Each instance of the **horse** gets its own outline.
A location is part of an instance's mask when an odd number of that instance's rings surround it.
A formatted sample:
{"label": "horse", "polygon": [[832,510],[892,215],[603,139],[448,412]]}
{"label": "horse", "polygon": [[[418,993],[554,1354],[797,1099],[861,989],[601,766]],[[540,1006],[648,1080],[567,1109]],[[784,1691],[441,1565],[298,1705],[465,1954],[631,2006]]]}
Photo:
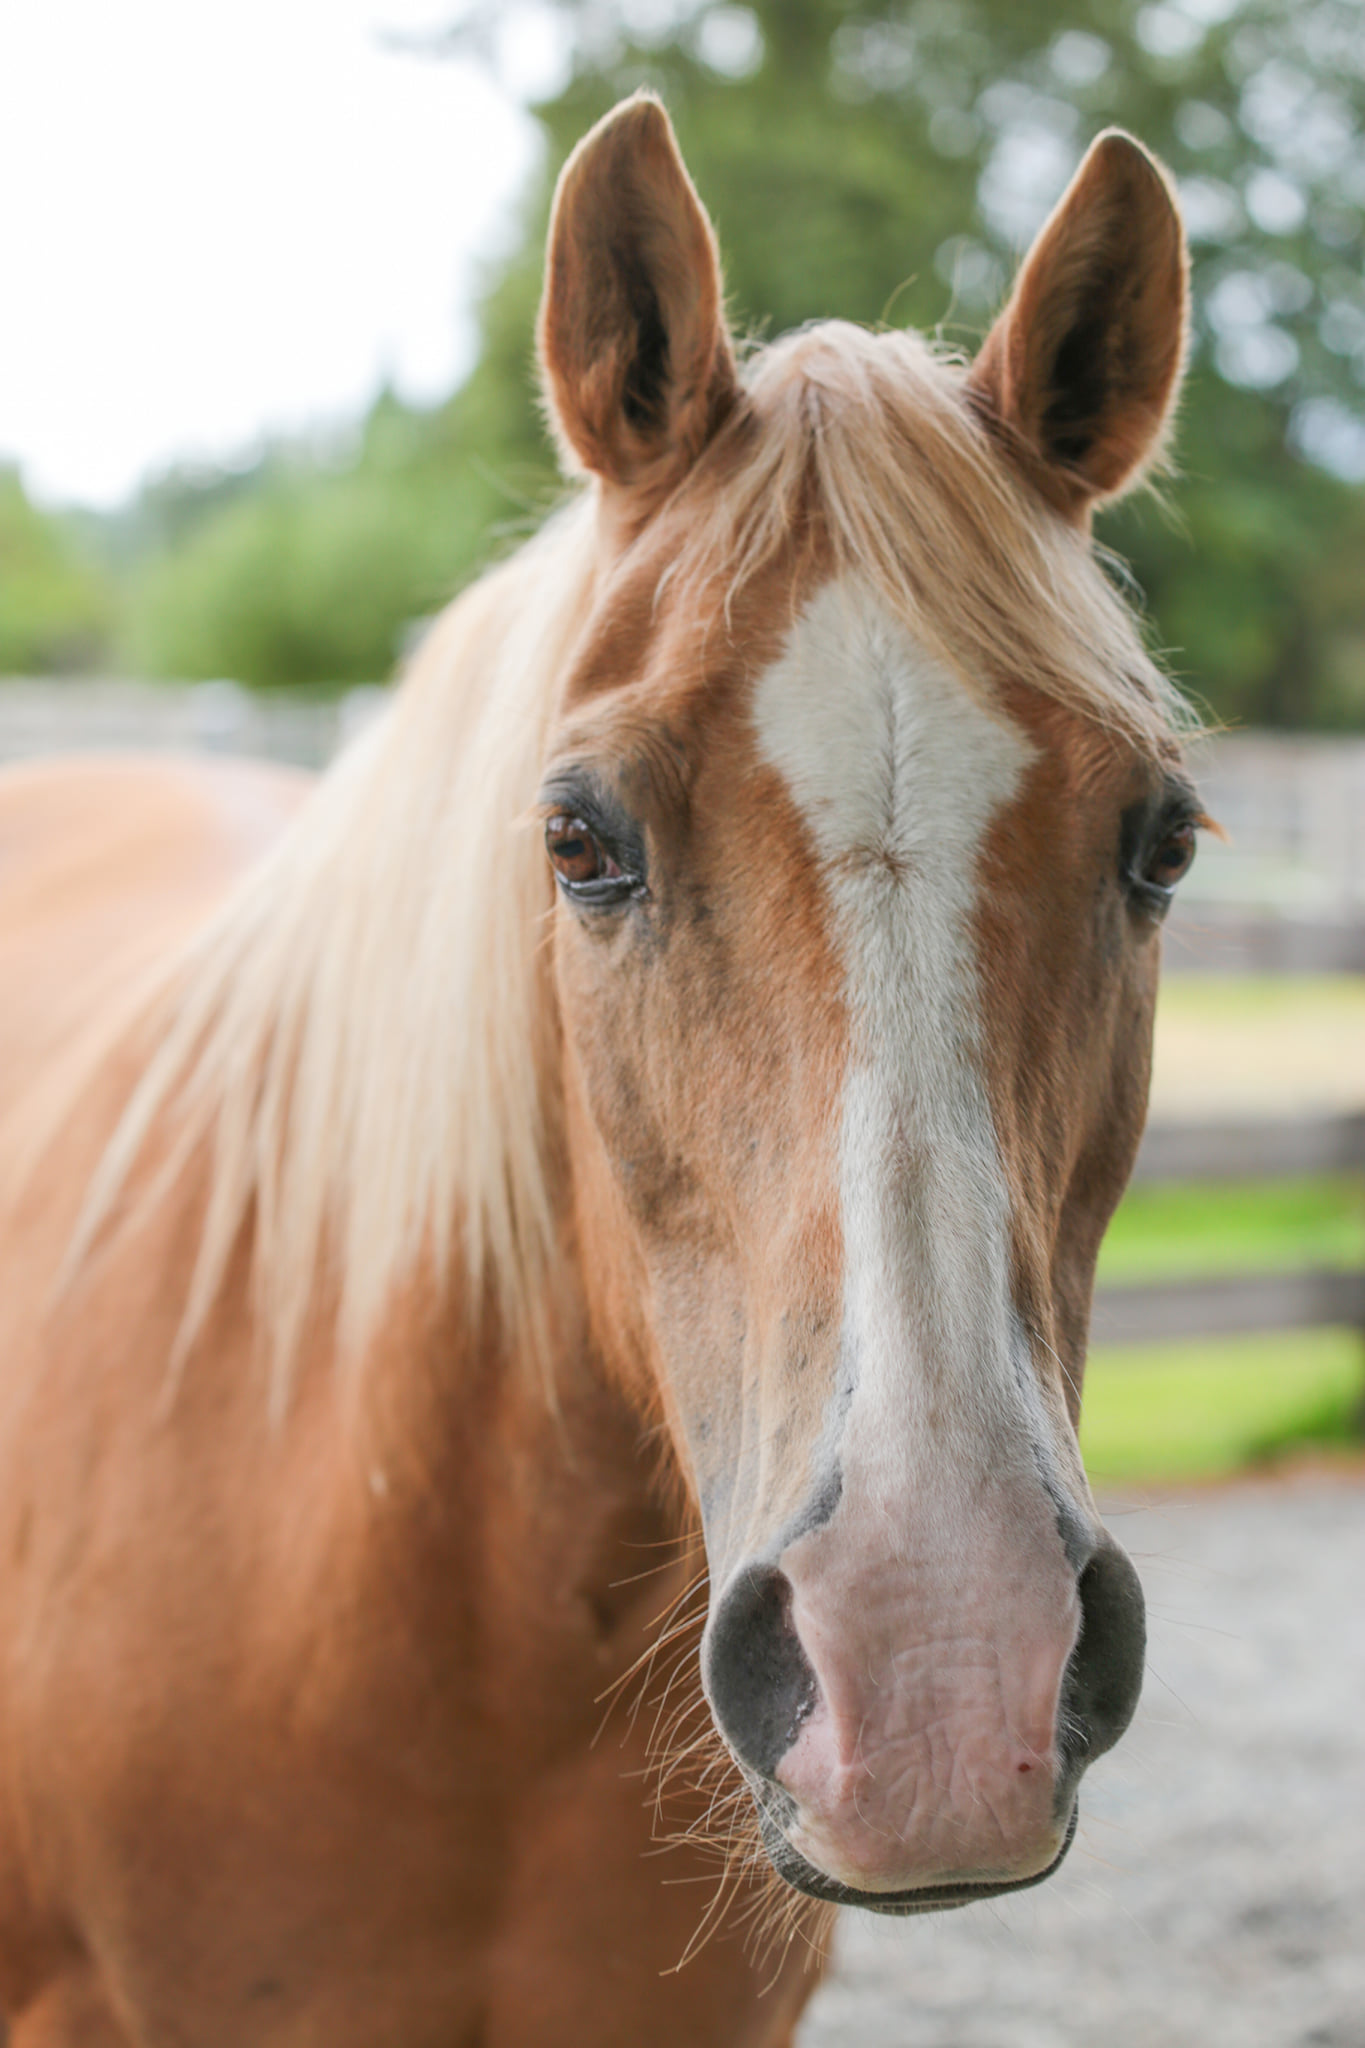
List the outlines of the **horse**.
{"label": "horse", "polygon": [[1054,1872],[1075,1835],[1078,1781],[1133,1714],[1144,1663],[1141,1585],[1091,1499],[1076,1436],[1094,1262],[1145,1119],[1160,923],[1202,818],[1180,748],[1188,718],[1090,541],[1091,508],[1134,484],[1161,455],[1185,353],[1187,257],[1167,176],[1133,139],[1102,134],[1044,227],[974,362],[911,333],[825,322],[744,352],[727,329],[716,240],[659,101],[639,94],[591,130],[565,165],[553,206],[537,347],[549,416],[577,491],[432,626],[379,720],[319,779],[228,761],[82,759],[12,767],[0,792],[0,1075],[4,1218],[0,1250],[0,2000],[12,2048],[308,2043],[503,2048],[791,2044],[842,1905],[905,1916],[1011,1893]]}

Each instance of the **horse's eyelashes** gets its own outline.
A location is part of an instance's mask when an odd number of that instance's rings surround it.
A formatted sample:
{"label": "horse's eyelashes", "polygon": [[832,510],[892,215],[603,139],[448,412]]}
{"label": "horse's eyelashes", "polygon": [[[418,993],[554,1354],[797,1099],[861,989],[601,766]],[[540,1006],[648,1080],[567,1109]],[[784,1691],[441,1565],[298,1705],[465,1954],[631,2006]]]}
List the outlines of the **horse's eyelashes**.
{"label": "horse's eyelashes", "polygon": [[1133,900],[1147,915],[1160,919],[1169,908],[1176,887],[1193,864],[1199,826],[1208,821],[1193,809],[1189,795],[1176,792],[1153,818],[1143,804],[1132,805],[1122,818],[1120,846],[1122,875]]}

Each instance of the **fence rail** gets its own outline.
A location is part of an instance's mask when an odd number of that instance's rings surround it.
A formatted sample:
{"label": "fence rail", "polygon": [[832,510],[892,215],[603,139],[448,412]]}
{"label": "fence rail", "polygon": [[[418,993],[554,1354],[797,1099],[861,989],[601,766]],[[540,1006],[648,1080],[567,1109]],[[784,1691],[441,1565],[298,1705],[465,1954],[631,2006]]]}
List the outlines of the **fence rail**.
{"label": "fence rail", "polygon": [[1231,906],[1215,906],[1197,900],[1176,905],[1168,925],[1163,953],[1163,972],[1179,974],[1222,975],[1365,974],[1365,920],[1272,916]]}
{"label": "fence rail", "polygon": [[1365,1116],[1365,1112],[1266,1120],[1228,1119],[1208,1122],[1155,1124],[1146,1131],[1133,1177],[1140,1182],[1216,1181],[1255,1178],[1269,1179],[1319,1173],[1365,1171]]}
{"label": "fence rail", "polygon": [[[1100,1287],[1096,1295],[1090,1333],[1094,1342],[1118,1344],[1156,1343],[1173,1339],[1325,1326],[1355,1327],[1365,1333],[1365,1272],[1313,1269],[1278,1273],[1259,1272],[1175,1281]],[[1365,1172],[1365,1117],[1365,1113],[1269,1120],[1227,1120],[1198,1124],[1158,1124],[1148,1128],[1135,1169],[1134,1181],[1149,1183],[1283,1178],[1316,1173]]]}
{"label": "fence rail", "polygon": [[1278,1274],[1255,1273],[1221,1278],[1105,1288],[1097,1293],[1091,1328],[1092,1341],[1111,1344],[1155,1343],[1173,1339],[1325,1326],[1365,1327],[1365,1273],[1311,1270]]}

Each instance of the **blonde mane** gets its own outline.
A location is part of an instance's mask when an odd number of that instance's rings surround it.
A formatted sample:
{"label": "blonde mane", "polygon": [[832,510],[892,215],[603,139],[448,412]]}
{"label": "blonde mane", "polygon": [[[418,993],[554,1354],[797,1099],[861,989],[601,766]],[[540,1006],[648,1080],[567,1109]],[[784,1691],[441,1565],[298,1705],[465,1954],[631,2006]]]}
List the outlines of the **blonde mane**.
{"label": "blonde mane", "polygon": [[[528,830],[558,681],[591,609],[600,566],[596,506],[591,489],[455,603],[429,634],[381,721],[331,769],[294,825],[176,965],[165,1028],[91,1189],[79,1241],[90,1244],[162,1115],[174,1112],[177,1141],[156,1185],[164,1190],[201,1146],[211,1147],[208,1203],[182,1330],[183,1354],[215,1301],[242,1231],[251,1229],[253,1305],[283,1393],[304,1326],[320,1301],[334,1306],[341,1354],[362,1356],[395,1288],[425,1262],[441,1287],[458,1259],[475,1301],[491,1283],[511,1329],[524,1332],[543,1296],[560,1226],[547,1175],[555,1023],[542,942],[553,893],[538,835]],[[1079,539],[1021,485],[963,399],[962,371],[915,336],[826,323],[755,354],[746,371],[748,399],[677,495],[678,550],[661,586],[737,588],[817,527],[838,568],[854,569],[978,691],[1014,677],[1159,751],[1182,723],[1181,700],[1144,651],[1130,615]]]}

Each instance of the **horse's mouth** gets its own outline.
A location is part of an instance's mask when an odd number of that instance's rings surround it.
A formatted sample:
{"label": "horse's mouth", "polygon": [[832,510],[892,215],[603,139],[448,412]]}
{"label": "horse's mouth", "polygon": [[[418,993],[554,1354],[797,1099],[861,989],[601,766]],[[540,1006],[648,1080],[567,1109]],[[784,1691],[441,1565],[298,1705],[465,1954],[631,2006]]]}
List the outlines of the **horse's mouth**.
{"label": "horse's mouth", "polygon": [[757,1802],[764,1847],[778,1874],[795,1889],[823,1903],[854,1907],[898,1918],[949,1909],[1031,1888],[1053,1876],[1066,1856],[1076,1835],[1079,1807],[1074,1801],[1062,1845],[1051,1863],[1033,1875],[1013,1880],[951,1883],[896,1892],[871,1892],[849,1887],[821,1872],[794,1848],[763,1800]]}

